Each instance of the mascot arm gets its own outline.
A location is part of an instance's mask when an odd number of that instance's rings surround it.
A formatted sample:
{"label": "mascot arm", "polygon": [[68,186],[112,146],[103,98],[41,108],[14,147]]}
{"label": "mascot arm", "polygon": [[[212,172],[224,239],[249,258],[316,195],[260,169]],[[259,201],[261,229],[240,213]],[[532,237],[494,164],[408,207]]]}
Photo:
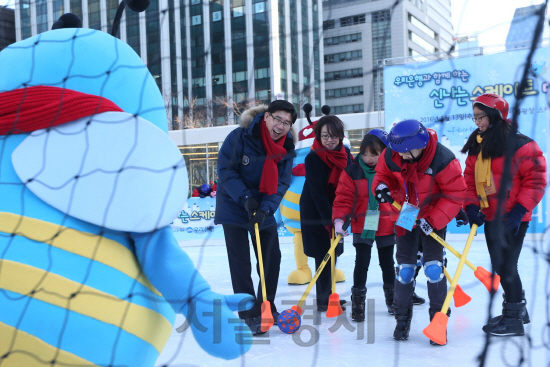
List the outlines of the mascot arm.
{"label": "mascot arm", "polygon": [[244,143],[237,134],[240,129],[235,129],[227,136],[218,154],[218,179],[223,188],[236,203],[243,203],[248,198],[253,196],[244,183],[239,172],[239,167],[242,160],[242,156],[237,148],[243,146]]}
{"label": "mascot arm", "polygon": [[180,248],[169,226],[149,233],[130,233],[135,243],[136,255],[145,275],[153,285],[171,305],[175,311],[183,314],[187,319],[195,338],[203,350],[214,356],[226,359],[236,358],[248,351],[251,345],[246,343],[246,338],[251,339],[250,330],[234,315],[233,311],[249,309],[253,304],[253,297],[249,295],[239,294],[225,296],[211,291],[209,284],[200,274],[187,254]]}

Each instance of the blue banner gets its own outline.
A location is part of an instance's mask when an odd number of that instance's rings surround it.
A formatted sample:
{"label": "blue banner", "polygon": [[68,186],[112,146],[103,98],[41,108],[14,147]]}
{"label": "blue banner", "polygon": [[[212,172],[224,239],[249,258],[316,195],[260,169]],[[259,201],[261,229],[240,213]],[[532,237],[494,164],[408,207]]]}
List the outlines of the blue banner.
{"label": "blue banner", "polygon": [[[529,49],[496,54],[404,65],[388,66],[384,68],[385,112],[385,128],[388,132],[395,123],[407,119],[416,119],[425,126],[435,130],[441,143],[452,150],[464,169],[466,156],[460,152],[468,137],[477,128],[472,119],[472,101],[482,93],[495,93],[505,98],[511,106],[508,118],[512,117],[519,86],[524,69]],[[535,52],[529,71],[528,84],[525,90],[518,120],[520,132],[534,139],[547,157],[547,59],[548,49],[539,47]],[[529,232],[540,233],[544,231],[546,220],[545,213],[546,202],[544,198],[534,210]],[[448,227],[448,231],[454,233],[468,233],[468,226],[457,228],[454,221]]]}

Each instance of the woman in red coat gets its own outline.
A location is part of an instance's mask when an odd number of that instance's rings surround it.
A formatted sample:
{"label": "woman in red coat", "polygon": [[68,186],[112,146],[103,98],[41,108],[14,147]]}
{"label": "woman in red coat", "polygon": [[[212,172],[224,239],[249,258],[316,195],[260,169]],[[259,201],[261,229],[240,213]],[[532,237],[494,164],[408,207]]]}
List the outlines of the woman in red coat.
{"label": "woman in red coat", "polygon": [[[397,212],[389,203],[383,203],[379,205],[370,190],[379,156],[386,147],[387,143],[387,133],[380,129],[373,129],[366,134],[362,141],[359,153],[341,175],[336,193],[332,215],[336,232],[347,236],[348,232],[341,231],[345,218],[352,217],[351,230],[353,234],[353,244],[356,249],[356,258],[354,272],[352,292],[352,320],[359,322],[365,321],[365,306],[367,273],[369,268],[373,243],[376,241],[380,266],[382,270],[384,292],[389,313],[393,314],[392,308],[395,273],[393,255],[395,240],[395,231],[394,224],[397,218]],[[371,211],[368,216],[379,216],[379,222],[377,230],[364,229],[367,210]]]}
{"label": "woman in red coat", "polygon": [[[502,315],[491,319],[489,323],[482,328],[484,332],[498,336],[517,336],[524,335],[523,323],[529,323],[521,281],[518,271],[518,261],[531,216],[531,212],[541,200],[544,194],[546,183],[546,162],[539,147],[535,141],[521,134],[517,134],[511,142],[509,135],[512,126],[506,120],[508,113],[508,102],[498,95],[489,93],[478,96],[473,103],[474,121],[478,127],[470,136],[461,152],[468,154],[464,175],[468,187],[466,203],[466,211],[471,222],[480,226],[485,223],[485,235],[493,269],[501,278],[501,284],[504,291],[504,298]],[[500,222],[497,210],[499,206],[498,197],[504,170],[504,162],[507,149],[514,149],[510,173],[510,184],[501,207],[503,215]]]}

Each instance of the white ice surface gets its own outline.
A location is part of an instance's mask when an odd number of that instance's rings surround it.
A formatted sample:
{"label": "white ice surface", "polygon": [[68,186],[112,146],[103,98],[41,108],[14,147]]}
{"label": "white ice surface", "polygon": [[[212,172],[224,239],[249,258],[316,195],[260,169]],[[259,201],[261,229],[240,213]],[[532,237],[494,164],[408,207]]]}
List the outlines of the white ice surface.
{"label": "white ice surface", "polygon": [[[431,346],[422,331],[429,323],[428,304],[415,306],[409,341],[395,342],[392,337],[396,321],[387,312],[384,301],[381,273],[378,263],[377,251],[373,249],[367,284],[367,299],[374,299],[374,342],[368,343],[368,334],[373,326],[363,322],[363,340],[357,330],[349,331],[343,326],[333,333],[328,330],[336,321],[316,311],[305,311],[302,323],[318,330],[319,340],[311,346],[300,346],[292,339],[298,336],[284,334],[275,326],[264,336],[253,339],[266,344],[254,344],[250,351],[240,358],[228,361],[213,357],[204,352],[195,341],[190,330],[180,333],[174,330],[163,352],[157,362],[158,366],[302,366],[401,366],[405,367],[414,366],[479,366],[478,358],[483,350],[486,334],[480,329],[487,322],[489,294],[485,287],[475,278],[471,269],[465,266],[458,284],[473,298],[470,303],[458,309],[451,303],[452,313],[448,325],[448,345],[440,347]],[[548,342],[548,329],[543,327],[547,322],[548,306],[545,289],[548,276],[548,267],[541,256],[541,242],[525,241],[519,266],[524,288],[526,292],[531,323],[526,326],[526,337],[492,337],[484,366],[519,366],[521,357],[525,366],[549,366],[548,349],[543,346],[544,341]],[[180,241],[180,245],[189,255],[216,292],[232,295],[232,290],[224,240],[192,241]],[[295,267],[291,238],[281,238],[282,261],[276,303],[279,312],[292,306],[281,303],[286,300],[295,305],[307,287],[287,285],[287,276]],[[346,312],[348,323],[355,328],[359,324],[351,321],[350,290],[352,283],[355,254],[350,235],[346,240],[345,252],[338,260],[337,267],[345,272],[346,282],[336,284],[338,294],[349,303]],[[490,263],[484,240],[475,240],[467,258],[474,264],[490,270]],[[428,299],[425,277],[422,272],[417,279],[417,294]],[[492,310],[492,316],[501,314],[502,289],[500,288],[494,299]],[[449,263],[448,268],[452,277],[458,264],[458,258],[448,254]],[[461,252],[465,242],[454,240],[451,235],[448,242]],[[303,343],[308,343],[311,334],[305,329],[300,336]],[[184,316],[178,315],[175,328],[184,323]],[[314,287],[306,304],[312,305],[315,294]],[[256,285],[259,279],[253,270],[253,278]],[[535,246],[538,250],[538,256],[532,251]],[[310,258],[309,263],[311,268],[315,265]]]}

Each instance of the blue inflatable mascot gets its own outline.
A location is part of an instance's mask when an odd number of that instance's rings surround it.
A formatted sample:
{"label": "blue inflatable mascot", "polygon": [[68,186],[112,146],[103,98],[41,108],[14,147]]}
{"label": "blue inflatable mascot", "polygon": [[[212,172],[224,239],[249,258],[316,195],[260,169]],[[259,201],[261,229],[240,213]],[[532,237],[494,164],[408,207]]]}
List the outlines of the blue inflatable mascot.
{"label": "blue inflatable mascot", "polygon": [[252,297],[245,295],[224,296],[213,292],[173,237],[169,224],[182,208],[187,197],[188,183],[186,168],[180,152],[167,135],[167,119],[162,97],[152,76],[137,54],[125,43],[106,33],[90,29],[67,28],[49,31],[11,45],[0,53],[0,241],[0,364],[4,366],[66,365],[153,366],[172,332],[176,312],[184,314],[199,345],[211,355],[227,359],[237,358],[252,346],[237,340],[252,339],[248,328],[242,327],[233,312],[252,306]]}

